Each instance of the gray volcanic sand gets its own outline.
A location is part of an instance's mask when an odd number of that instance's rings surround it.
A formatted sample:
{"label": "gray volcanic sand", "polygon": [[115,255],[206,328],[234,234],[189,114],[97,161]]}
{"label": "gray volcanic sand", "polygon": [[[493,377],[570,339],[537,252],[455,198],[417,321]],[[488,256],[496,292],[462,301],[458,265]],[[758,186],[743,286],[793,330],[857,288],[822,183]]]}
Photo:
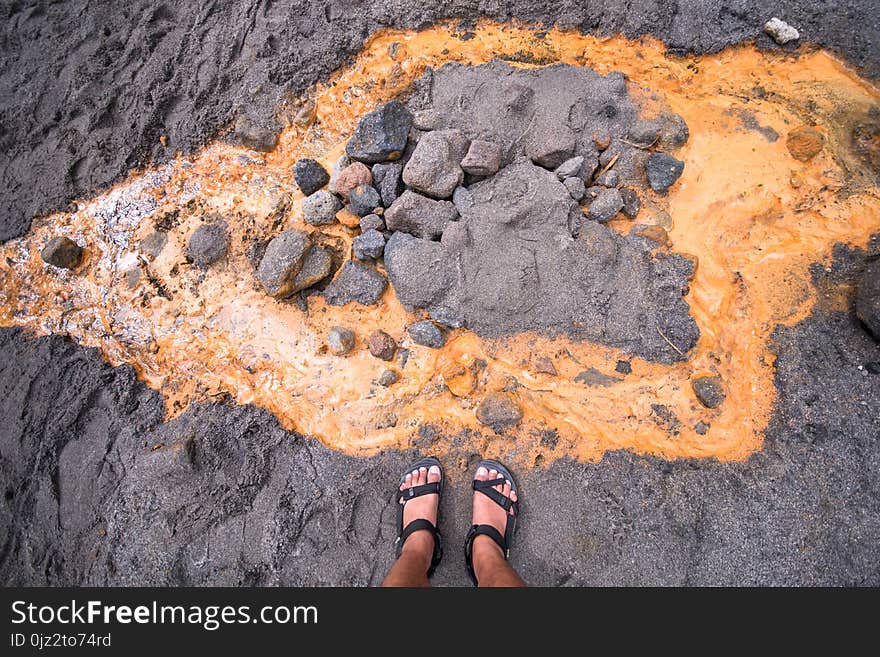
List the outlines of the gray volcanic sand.
{"label": "gray volcanic sand", "polygon": [[[162,424],[162,398],[138,381],[130,367],[110,368],[95,350],[81,348],[60,337],[34,339],[5,328],[0,333],[0,466],[4,488],[0,514],[0,580],[6,585],[66,584],[175,585],[362,585],[379,583],[392,562],[395,514],[393,494],[399,474],[417,453],[388,452],[366,460],[346,456],[282,429],[268,412],[251,406],[193,405],[181,418]],[[560,460],[547,468],[517,472],[524,508],[511,560],[529,584],[813,584],[880,585],[880,376],[858,368],[880,360],[880,347],[850,313],[817,313],[798,325],[776,331],[778,401],[763,450],[740,464],[695,459],[672,462],[617,452],[592,465]],[[481,436],[469,433],[454,438],[461,452],[444,459],[449,478],[440,513],[448,551],[433,581],[438,584],[467,585],[461,547],[470,519],[469,475],[479,457]],[[816,282],[824,286],[852,283],[864,268],[865,252],[839,249],[832,273],[815,267]],[[427,426],[417,436],[418,453],[429,453],[438,433]]]}
{"label": "gray volcanic sand", "polygon": [[[143,386],[130,367],[110,368],[97,353],[57,336],[36,339],[15,328],[0,331],[0,579],[6,585],[131,583],[144,584],[366,584],[380,581],[392,559],[394,482],[414,454],[389,452],[369,459],[347,457],[279,427],[264,410],[223,404],[195,405],[176,421],[162,423],[162,397]],[[880,19],[871,0],[845,0],[841,3],[692,0],[667,2],[587,4],[560,0],[498,2],[296,2],[211,4],[138,0],[123,4],[37,1],[7,2],[2,9],[0,82],[0,242],[27,232],[32,217],[115,183],[131,168],[196,149],[240,117],[239,132],[271,139],[278,99],[323,79],[358,50],[367,36],[382,26],[416,27],[442,17],[462,18],[461,36],[478,16],[540,22],[602,33],[656,34],[675,52],[708,52],[755,37],[760,47],[776,47],[760,31],[765,20],[776,14],[800,29],[803,40],[831,48],[874,77],[880,72]],[[741,464],[698,460],[670,462],[621,452],[590,465],[564,461],[519,474],[524,513],[511,560],[531,584],[880,584],[880,379],[864,367],[880,361],[880,348],[850,312],[816,311],[799,325],[776,330],[778,400],[763,450]],[[467,477],[481,445],[479,435],[462,435],[460,456],[446,463],[450,479],[440,522],[450,548],[434,580],[441,584],[466,584],[460,546],[469,518]],[[834,271],[814,270],[817,285],[851,284],[864,266],[864,253],[837,249]],[[434,433],[426,427],[417,438],[418,453],[430,453]]]}

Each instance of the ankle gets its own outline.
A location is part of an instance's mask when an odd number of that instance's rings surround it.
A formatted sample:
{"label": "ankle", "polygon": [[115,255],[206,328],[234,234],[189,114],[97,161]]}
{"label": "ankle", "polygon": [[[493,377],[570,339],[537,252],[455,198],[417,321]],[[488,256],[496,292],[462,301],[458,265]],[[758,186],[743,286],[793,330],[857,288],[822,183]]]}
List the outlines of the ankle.
{"label": "ankle", "polygon": [[492,539],[484,535],[479,535],[475,537],[472,548],[472,562],[477,579],[481,580],[481,573],[485,574],[497,568],[499,564],[506,561],[505,556],[502,550]]}
{"label": "ankle", "polygon": [[419,559],[425,562],[426,571],[433,559],[434,545],[434,540],[432,535],[426,531],[417,531],[409,536],[404,543],[401,552],[401,556],[406,555],[414,559]]}

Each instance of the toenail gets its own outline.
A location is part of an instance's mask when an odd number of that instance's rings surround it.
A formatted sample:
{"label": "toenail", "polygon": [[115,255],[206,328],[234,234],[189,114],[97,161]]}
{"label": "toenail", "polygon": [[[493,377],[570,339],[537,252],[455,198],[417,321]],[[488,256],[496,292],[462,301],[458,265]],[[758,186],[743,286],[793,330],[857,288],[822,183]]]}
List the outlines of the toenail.
{"label": "toenail", "polygon": [[440,469],[437,465],[432,465],[428,471],[432,474],[438,474],[440,473]]}
{"label": "toenail", "polygon": [[488,470],[484,467],[482,467],[482,466],[478,468],[477,473],[479,475],[484,475],[488,474]]}

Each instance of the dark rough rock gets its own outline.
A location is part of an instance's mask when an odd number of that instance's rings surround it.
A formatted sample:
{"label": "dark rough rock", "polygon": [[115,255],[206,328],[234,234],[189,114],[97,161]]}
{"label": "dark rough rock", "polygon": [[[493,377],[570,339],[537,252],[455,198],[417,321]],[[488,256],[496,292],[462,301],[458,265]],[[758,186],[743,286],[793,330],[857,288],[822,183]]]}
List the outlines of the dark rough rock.
{"label": "dark rough rock", "polygon": [[374,164],[371,170],[373,178],[374,185],[380,193],[383,207],[390,207],[403,191],[403,184],[402,180],[403,164],[396,162],[391,163],[382,163]]}
{"label": "dark rough rock", "polygon": [[296,290],[296,278],[302,268],[304,259],[311,246],[311,239],[306,231],[298,230],[289,230],[281,233],[270,241],[257,270],[257,277],[267,294],[276,298],[284,298],[293,294]]}
{"label": "dark rough rock", "polygon": [[326,342],[331,352],[337,355],[343,355],[349,353],[354,347],[356,338],[355,333],[350,329],[345,327],[335,326],[329,330],[326,338]]}
{"label": "dark rough rock", "polygon": [[497,433],[501,433],[516,426],[523,419],[523,411],[511,394],[503,392],[496,392],[487,394],[476,411],[476,416],[479,422],[490,427]]}
{"label": "dark rough rock", "polygon": [[586,188],[582,179],[575,177],[569,177],[564,180],[563,183],[572,199],[579,202],[586,194]]}
{"label": "dark rough rock", "polygon": [[82,259],[83,249],[73,240],[65,236],[61,236],[50,239],[41,251],[41,258],[46,263],[60,268],[73,269],[79,265]]}
{"label": "dark rough rock", "polygon": [[639,195],[631,188],[624,187],[619,189],[623,205],[621,210],[626,217],[630,219],[634,219],[637,217],[641,207],[641,201]]}
{"label": "dark rough rock", "polygon": [[344,167],[333,181],[332,191],[347,199],[352,190],[362,185],[371,185],[373,181],[371,169],[361,162],[354,162]]}
{"label": "dark rough rock", "polygon": [[369,214],[373,214],[375,209],[382,206],[382,200],[375,188],[369,185],[360,185],[349,193],[349,201],[352,212],[360,217],[363,217]]}
{"label": "dark rough rock", "polygon": [[469,174],[479,176],[485,176],[494,174],[499,170],[501,162],[501,150],[498,144],[490,141],[475,139],[471,143],[466,155],[460,164],[463,171]]}
{"label": "dark rough rock", "polygon": [[292,292],[295,293],[306,289],[324,280],[332,272],[333,264],[333,258],[330,252],[323,248],[316,246],[312,246],[306,253],[302,261],[300,270],[294,278]]}
{"label": "dark rough rock", "polygon": [[387,279],[375,269],[361,262],[349,260],[345,262],[337,276],[324,291],[324,297],[329,305],[340,306],[352,302],[356,302],[362,305],[372,305],[378,302],[387,287]]}
{"label": "dark rough rock", "polygon": [[621,192],[615,188],[610,189],[601,189],[596,196],[590,203],[586,218],[589,220],[605,223],[612,219],[623,208],[624,204]]}
{"label": "dark rough rock", "polygon": [[595,179],[595,183],[602,186],[610,188],[618,186],[620,182],[620,174],[614,169],[607,171]]}
{"label": "dark rough rock", "polygon": [[381,330],[376,330],[369,335],[368,342],[368,348],[371,354],[375,357],[385,361],[390,361],[393,359],[397,349],[397,345],[393,338],[387,333]]}
{"label": "dark rough rock", "polygon": [[880,257],[868,261],[864,273],[859,282],[855,306],[857,315],[877,341],[880,341]]}
{"label": "dark rough rock", "polygon": [[[682,295],[693,272],[693,262],[673,254],[652,254],[654,243],[638,235],[623,237],[594,221],[583,221],[577,238],[571,237],[570,217],[582,218],[579,209],[555,174],[521,159],[484,181],[470,187],[475,204],[460,221],[450,223],[439,244],[396,233],[385,246],[385,267],[398,298],[406,307],[434,309],[441,308],[483,337],[498,337],[533,329],[553,335],[560,333],[623,348],[636,355],[665,363],[682,359],[658,333],[658,326],[685,354],[695,343],[699,333]],[[518,189],[529,189],[528,197],[511,192]]]}
{"label": "dark rough rock", "polygon": [[149,234],[138,242],[139,249],[145,254],[154,258],[159,256],[166,245],[168,240],[168,236],[167,232],[157,230]]}
{"label": "dark rough rock", "polygon": [[619,381],[617,377],[605,374],[594,368],[590,368],[581,372],[575,376],[574,381],[589,386],[607,387]]}
{"label": "dark rough rock", "polygon": [[422,320],[411,325],[407,328],[407,332],[416,344],[436,349],[439,349],[445,345],[446,339],[442,331],[431,320]]}
{"label": "dark rough rock", "polygon": [[691,383],[695,394],[702,405],[710,409],[718,407],[724,400],[726,396],[721,379],[717,376],[703,376],[692,379]]}
{"label": "dark rough rock", "polygon": [[385,220],[380,216],[376,214],[369,214],[363,217],[362,217],[359,223],[360,227],[363,232],[370,230],[384,231],[386,228]]}
{"label": "dark rough rock", "polygon": [[226,254],[229,246],[226,225],[221,223],[200,225],[190,236],[187,247],[187,255],[197,267],[206,268],[223,258]]}
{"label": "dark rough rock", "polygon": [[709,431],[710,425],[701,420],[697,422],[694,426],[694,431],[699,435],[704,435]]}
{"label": "dark rough rock", "polygon": [[390,101],[378,107],[361,118],[352,137],[346,146],[346,154],[353,159],[367,163],[373,163],[398,159],[405,149],[412,122],[412,116],[408,109],[397,101]]}
{"label": "dark rough rock", "polygon": [[295,182],[305,196],[309,196],[328,184],[330,176],[320,163],[310,158],[304,158],[297,161],[293,168],[293,174]]}
{"label": "dark rough rock", "polygon": [[573,177],[579,175],[583,166],[585,160],[584,156],[580,155],[563,162],[560,166],[556,168],[555,172],[558,178],[563,181],[567,178]]}
{"label": "dark rough rock", "polygon": [[463,182],[464,175],[460,163],[467,152],[469,141],[460,130],[442,130],[429,132],[421,136],[409,160],[403,170],[403,181],[412,188],[434,198],[446,198],[452,195],[454,189]]}
{"label": "dark rough rock", "polygon": [[333,224],[336,220],[336,215],[343,207],[341,201],[333,194],[326,190],[321,189],[315,192],[302,200],[302,206],[303,218],[306,223],[316,226]]}
{"label": "dark rough rock", "polygon": [[383,254],[385,246],[385,239],[381,232],[375,229],[368,229],[353,239],[353,251],[355,258],[360,260],[371,259],[375,260],[381,258]]}
{"label": "dark rough rock", "polygon": [[232,138],[234,142],[252,150],[267,152],[273,150],[277,144],[279,127],[277,121],[272,120],[262,121],[247,114],[240,114],[236,119],[234,124]]}
{"label": "dark rough rock", "polygon": [[458,212],[455,205],[449,201],[435,200],[414,192],[407,190],[386,211],[384,215],[387,228],[393,231],[399,231],[427,239],[435,239],[441,236],[447,225],[458,217]]}
{"label": "dark rough rock", "polygon": [[632,367],[630,361],[622,360],[618,360],[616,364],[615,371],[619,373],[624,375],[632,373]]}
{"label": "dark rough rock", "polygon": [[656,121],[652,121],[641,119],[635,122],[630,128],[628,134],[628,139],[632,142],[641,146],[647,147],[652,145],[659,139],[661,128],[660,124]]}
{"label": "dark rough rock", "polygon": [[645,167],[648,181],[652,189],[657,192],[664,192],[675,183],[682,174],[684,169],[684,162],[677,159],[664,153],[650,153],[645,160]]}
{"label": "dark rough rock", "polygon": [[661,124],[660,135],[657,145],[660,149],[667,150],[674,150],[684,145],[688,140],[690,135],[688,126],[682,117],[675,113],[666,112],[661,115]]}
{"label": "dark rough rock", "polygon": [[394,384],[399,380],[399,375],[396,371],[388,369],[383,371],[378,380],[378,383],[384,387],[388,387]]}
{"label": "dark rough rock", "polygon": [[[4,116],[0,168],[0,242],[25,233],[33,216],[63,208],[69,200],[88,196],[121,180],[130,169],[195,151],[242,112],[271,127],[280,102],[303,91],[351,59],[371,33],[387,27],[414,28],[444,18],[516,20],[605,34],[654,35],[664,40],[672,53],[715,52],[731,44],[756,39],[760,47],[777,47],[762,31],[763,23],[776,12],[798,26],[805,40],[836,51],[871,76],[880,74],[880,29],[873,0],[844,0],[835,3],[753,0],[732,3],[713,0],[689,0],[685,3],[598,3],[573,5],[570,0],[430,3],[403,0],[390,11],[387,2],[376,0],[305,5],[298,0],[281,0],[266,7],[254,0],[212,5],[199,11],[187,4],[161,5],[154,0],[131,0],[123,13],[115,4],[75,0],[62,4],[9,3],[4,11],[3,30],[6,66],[0,73],[0,116]],[[165,134],[168,147],[158,140]]]}

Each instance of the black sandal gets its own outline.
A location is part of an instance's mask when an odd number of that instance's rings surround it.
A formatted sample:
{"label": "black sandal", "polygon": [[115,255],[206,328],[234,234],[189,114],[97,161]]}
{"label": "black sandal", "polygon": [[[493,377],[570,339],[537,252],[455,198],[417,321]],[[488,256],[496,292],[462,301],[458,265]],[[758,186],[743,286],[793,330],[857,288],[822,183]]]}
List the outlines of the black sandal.
{"label": "black sandal", "polygon": [[[442,559],[443,551],[442,537],[437,527],[426,518],[418,518],[411,521],[407,526],[403,527],[404,508],[409,500],[428,494],[437,494],[442,496],[443,483],[445,478],[441,464],[435,457],[425,457],[410,465],[400,478],[396,499],[398,506],[398,536],[395,543],[397,557],[399,558],[406,540],[414,532],[424,530],[430,531],[434,539],[434,550],[431,564],[426,575],[431,576]],[[404,484],[406,475],[423,467],[429,469],[433,466],[440,468],[441,477],[439,482],[433,482],[399,491],[400,486]],[[439,503],[438,505],[438,524],[439,522]]]}
{"label": "black sandal", "polygon": [[[504,536],[493,526],[485,524],[473,525],[467,534],[465,546],[465,556],[468,572],[474,586],[478,585],[472,562],[474,539],[480,535],[485,535],[492,539],[501,549],[505,559],[509,558],[510,548],[519,512],[519,503],[510,499],[493,488],[497,485],[503,485],[509,480],[511,487],[511,493],[516,493],[518,498],[518,490],[514,478],[507,468],[496,460],[487,459],[480,461],[477,467],[481,467],[499,472],[499,477],[495,479],[484,481],[473,479],[473,490],[486,496],[504,509],[507,515],[507,520]],[[515,514],[509,515],[511,507]]]}

